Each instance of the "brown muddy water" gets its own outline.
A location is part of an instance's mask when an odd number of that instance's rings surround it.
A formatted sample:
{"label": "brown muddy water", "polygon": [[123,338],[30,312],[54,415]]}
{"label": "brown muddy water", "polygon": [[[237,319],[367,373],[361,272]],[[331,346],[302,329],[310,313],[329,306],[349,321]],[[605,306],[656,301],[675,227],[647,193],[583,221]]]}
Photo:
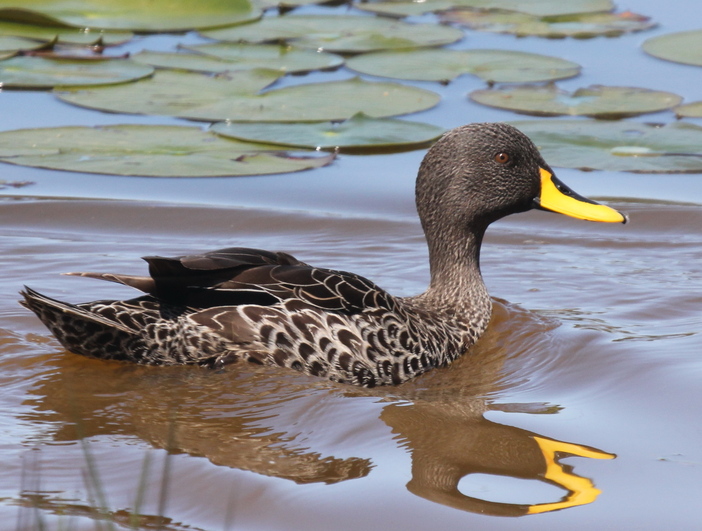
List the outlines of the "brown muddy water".
{"label": "brown muddy water", "polygon": [[[426,251],[413,203],[413,181],[422,151],[394,155],[342,156],[329,168],[295,175],[242,179],[164,180],[85,175],[0,166],[2,180],[34,182],[32,186],[0,190],[0,529],[110,529],[103,518],[115,521],[114,529],[218,530],[633,529],[700,529],[699,506],[702,489],[702,188],[700,176],[660,176],[556,170],[560,178],[583,194],[602,198],[631,217],[628,225],[592,224],[542,212],[520,213],[494,225],[483,247],[482,270],[496,303],[492,324],[475,349],[455,363],[396,388],[362,390],[279,369],[237,365],[221,372],[189,367],[142,367],[87,359],[65,352],[32,314],[16,304],[23,284],[71,302],[133,296],[127,288],[58,274],[82,269],[140,274],[146,269],[138,257],[152,254],[175,255],[230,246],[249,246],[286,251],[309,263],[358,272],[400,296],[421,292],[429,279]],[[471,33],[472,44],[557,54],[586,65],[584,74],[565,89],[600,82],[625,85],[621,61],[645,78],[639,84],[700,99],[698,69],[672,66],[641,55],[637,44],[654,33],[582,42],[525,40]],[[105,123],[180,123],[176,120],[106,115],[68,107],[41,93],[0,93],[2,128]],[[463,78],[446,87],[430,86],[445,98],[439,109],[423,117],[447,128],[471,121],[512,120],[516,115],[467,103],[464,94],[482,83]],[[629,6],[663,22],[659,33],[689,28],[684,9],[643,2]],[[129,518],[135,510],[143,515],[138,523]],[[622,47],[616,59],[607,46]],[[671,121],[663,112],[652,120]]]}

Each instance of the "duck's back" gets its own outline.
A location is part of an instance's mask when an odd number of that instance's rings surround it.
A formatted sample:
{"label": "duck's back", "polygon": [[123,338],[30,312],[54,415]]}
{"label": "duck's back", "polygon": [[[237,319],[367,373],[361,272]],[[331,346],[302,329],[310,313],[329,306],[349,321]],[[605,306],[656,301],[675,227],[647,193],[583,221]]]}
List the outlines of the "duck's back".
{"label": "duck's back", "polygon": [[455,326],[427,314],[415,305],[394,297],[363,277],[347,272],[312,267],[287,254],[241,248],[230,248],[203,254],[174,258],[148,257],[150,278],[85,272],[79,275],[118,282],[146,291],[149,295],[126,301],[101,301],[72,305],[51,299],[31,290],[25,291],[25,304],[39,316],[69,351],[88,356],[150,364],[192,364],[219,366],[241,359],[263,364],[290,367],[306,373],[365,386],[399,383],[458,356],[464,347],[465,338]]}

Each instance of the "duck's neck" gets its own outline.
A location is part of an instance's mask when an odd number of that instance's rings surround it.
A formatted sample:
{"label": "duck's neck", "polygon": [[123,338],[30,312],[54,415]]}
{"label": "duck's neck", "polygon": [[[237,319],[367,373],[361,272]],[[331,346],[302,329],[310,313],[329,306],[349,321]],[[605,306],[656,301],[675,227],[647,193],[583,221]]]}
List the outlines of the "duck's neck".
{"label": "duck's neck", "polygon": [[431,281],[427,290],[421,297],[425,303],[437,309],[454,310],[458,312],[470,314],[477,312],[489,311],[490,301],[480,270],[480,249],[485,229],[471,231],[445,230],[437,234],[427,233],[427,239],[429,250]]}

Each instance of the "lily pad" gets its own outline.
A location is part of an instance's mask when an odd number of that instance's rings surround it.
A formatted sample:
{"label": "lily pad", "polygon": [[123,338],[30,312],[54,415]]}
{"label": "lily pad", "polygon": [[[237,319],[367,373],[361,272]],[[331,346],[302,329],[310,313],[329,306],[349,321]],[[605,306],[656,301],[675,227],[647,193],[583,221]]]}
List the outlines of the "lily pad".
{"label": "lily pad", "polygon": [[687,104],[679,106],[673,109],[677,116],[679,117],[698,118],[702,118],[702,100],[697,102],[691,102]]}
{"label": "lily pad", "polygon": [[248,22],[261,16],[260,11],[252,10],[249,0],[198,0],[197,2],[164,0],[14,0],[0,0],[0,18],[5,20],[53,25],[66,25],[81,28],[94,28],[148,32],[184,31],[191,29],[221,26]]}
{"label": "lily pad", "polygon": [[534,120],[511,123],[531,138],[551,165],[586,170],[605,170],[641,173],[702,173],[702,127],[686,123],[652,124],[633,122],[614,122],[590,120]]}
{"label": "lily pad", "polygon": [[600,36],[614,37],[625,33],[645,30],[656,26],[647,17],[630,12],[616,13],[587,13],[545,17],[521,13],[499,12],[486,12],[462,9],[455,9],[441,13],[439,17],[442,22],[453,23],[474,30],[501,33],[513,34],[517,36],[535,36],[551,38],[590,38]]}
{"label": "lily pad", "polygon": [[[80,106],[111,112],[123,113],[181,116],[191,113],[195,114],[197,109],[225,102],[236,102],[239,95],[244,94],[251,96],[277,80],[281,74],[277,72],[266,70],[252,70],[229,73],[225,76],[214,77],[182,72],[158,71],[150,78],[141,81],[135,85],[129,84],[113,86],[108,90],[104,87],[76,87],[55,92],[61,100]],[[227,119],[225,115],[211,120]]]}
{"label": "lily pad", "polygon": [[20,37],[10,36],[0,36],[0,53],[5,54],[9,53],[14,54],[21,50],[33,50],[45,46],[45,43]]}
{"label": "lily pad", "polygon": [[82,45],[93,45],[99,43],[105,45],[115,45],[129,41],[134,35],[130,32],[122,32],[99,30],[93,30],[85,28],[80,29],[67,27],[43,26],[4,21],[0,21],[0,39],[8,37],[18,37],[35,41],[50,42],[54,41],[61,44]]}
{"label": "lily pad", "polygon": [[489,82],[533,82],[554,80],[574,77],[580,73],[580,65],[560,58],[530,53],[502,50],[463,50],[431,49],[429,50],[413,50],[364,54],[347,60],[347,67],[362,73],[398,79],[432,81],[448,81],[464,74],[473,74]]}
{"label": "lily pad", "polygon": [[378,119],[359,114],[343,122],[285,123],[259,123],[221,122],[213,125],[212,131],[221,135],[244,140],[310,148],[328,149],[333,148],[372,148],[405,147],[418,144],[425,144],[445,133],[445,129],[427,124],[386,118]]}
{"label": "lily pad", "polygon": [[471,93],[470,98],[480,104],[514,111],[519,113],[543,116],[569,115],[576,116],[582,115],[600,118],[615,119],[670,109],[682,101],[681,97],[671,93],[640,88],[625,87],[595,86],[579,89],[571,93],[560,89],[553,85],[547,86],[526,86],[506,87],[495,90],[478,90]]}
{"label": "lily pad", "polygon": [[272,8],[282,9],[283,10],[298,7],[325,3],[330,0],[252,0],[252,4],[256,7],[264,10]]}
{"label": "lily pad", "polygon": [[455,8],[467,8],[484,11],[504,11],[524,13],[540,17],[569,15],[585,13],[606,12],[613,10],[615,5],[609,0],[465,0],[424,0],[420,2],[415,2],[386,0],[378,2],[366,2],[354,6],[360,9],[395,16],[413,16]]}
{"label": "lily pad", "polygon": [[169,177],[208,177],[258,175],[293,172],[327,165],[334,159],[333,155],[294,156],[280,151],[280,147],[242,142],[223,138],[195,127],[139,125],[118,125],[97,127],[67,127],[15,130],[0,133],[0,161],[19,165],[78,172],[130,176]]}
{"label": "lily pad", "polygon": [[702,30],[688,31],[668,34],[650,38],[643,43],[642,47],[645,52],[657,58],[669,61],[691,65],[702,66]]}
{"label": "lily pad", "polygon": [[0,84],[5,88],[51,88],[56,86],[75,85],[101,85],[121,83],[147,77],[153,73],[153,67],[142,65],[126,59],[93,59],[77,59],[47,58],[35,56],[19,56],[0,61]]}
{"label": "lily pad", "polygon": [[421,2],[388,0],[375,2],[376,1],[355,3],[353,7],[367,12],[394,17],[401,17],[420,16],[429,13],[437,12],[454,8],[457,4],[452,0],[425,0]]}
{"label": "lily pad", "polygon": [[378,50],[414,48],[445,45],[463,39],[463,34],[459,29],[433,24],[411,24],[391,19],[361,16],[293,15],[265,18],[256,23],[200,32],[203,36],[217,40],[232,42],[262,43],[283,41],[300,47],[339,52],[354,53]]}
{"label": "lily pad", "polygon": [[107,87],[80,87],[58,92],[59,98],[69,103],[112,112],[168,115],[204,121],[250,121],[283,122],[345,120],[360,112],[377,118],[415,112],[433,107],[440,101],[440,96],[434,92],[393,83],[375,83],[358,79],[291,86],[258,94],[260,90],[281,74],[273,71],[250,70],[237,72],[215,78],[184,72],[159,71],[151,78],[138,83]]}
{"label": "lily pad", "polygon": [[321,69],[337,68],[343,64],[344,59],[337,55],[307,50],[294,50],[287,46],[217,43],[182,48],[198,52],[197,54],[144,52],[132,56],[133,60],[157,67],[206,72],[220,72],[236,70],[262,68],[280,71],[282,73],[298,73]]}

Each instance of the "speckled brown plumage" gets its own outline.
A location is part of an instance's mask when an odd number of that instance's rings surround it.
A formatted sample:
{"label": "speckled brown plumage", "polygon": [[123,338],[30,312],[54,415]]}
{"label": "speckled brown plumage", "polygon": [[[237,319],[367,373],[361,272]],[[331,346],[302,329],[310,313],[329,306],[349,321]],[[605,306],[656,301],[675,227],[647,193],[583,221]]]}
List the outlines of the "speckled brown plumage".
{"label": "speckled brown plumage", "polygon": [[[54,300],[26,288],[23,304],[35,312],[68,351],[88,356],[150,364],[194,364],[216,367],[241,359],[262,364],[284,366],[332,380],[366,386],[400,383],[429,369],[448,364],[474,344],[486,328],[491,314],[491,303],[479,270],[479,255],[483,234],[490,223],[506,215],[531,209],[540,191],[539,168],[548,168],[531,142],[517,130],[505,124],[474,124],[450,131],[430,149],[419,169],[416,191],[417,207],[429,247],[431,284],[423,294],[405,299],[392,296],[368,280],[355,274],[310,266],[285,253],[235,248],[176,258],[147,257],[150,277],[89,273],[79,275],[117,282],[139,289],[148,295],[126,301],[99,301],[74,305]],[[510,155],[507,164],[497,159],[500,152]]]}

